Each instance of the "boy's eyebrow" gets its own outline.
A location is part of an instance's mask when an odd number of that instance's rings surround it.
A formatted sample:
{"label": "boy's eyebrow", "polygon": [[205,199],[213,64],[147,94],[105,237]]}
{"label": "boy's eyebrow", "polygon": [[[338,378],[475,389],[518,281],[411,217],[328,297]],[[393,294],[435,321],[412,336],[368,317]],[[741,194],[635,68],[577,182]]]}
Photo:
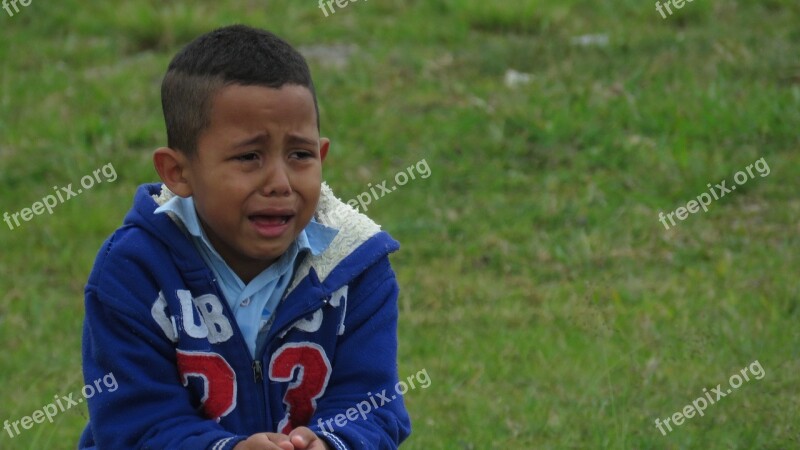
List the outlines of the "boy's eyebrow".
{"label": "boy's eyebrow", "polygon": [[259,143],[268,138],[267,134],[262,132],[234,144],[232,148],[238,148],[247,146]]}
{"label": "boy's eyebrow", "polygon": [[[262,142],[269,139],[269,135],[262,132],[233,144],[233,148],[237,148],[244,147]],[[290,134],[287,139],[287,143],[291,145],[309,145],[313,146],[318,144],[316,141],[298,134]]]}
{"label": "boy's eyebrow", "polygon": [[296,145],[298,144],[303,145],[309,145],[313,146],[317,145],[317,141],[314,140],[301,135],[295,134],[290,134],[287,140],[289,144]]}

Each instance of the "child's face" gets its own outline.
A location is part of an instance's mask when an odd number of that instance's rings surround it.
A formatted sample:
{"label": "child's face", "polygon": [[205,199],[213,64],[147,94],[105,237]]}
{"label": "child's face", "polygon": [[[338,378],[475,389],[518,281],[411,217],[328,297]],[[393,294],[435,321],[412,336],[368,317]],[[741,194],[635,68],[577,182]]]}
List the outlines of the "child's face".
{"label": "child's face", "polygon": [[211,243],[236,273],[247,282],[281,256],[309,222],[315,211],[319,199],[322,176],[322,161],[327,153],[329,141],[319,136],[313,99],[310,91],[303,86],[289,85],[276,89],[259,86],[232,85],[222,88],[213,99],[209,127],[199,136],[197,153],[188,160],[183,174],[190,188],[200,220]]}

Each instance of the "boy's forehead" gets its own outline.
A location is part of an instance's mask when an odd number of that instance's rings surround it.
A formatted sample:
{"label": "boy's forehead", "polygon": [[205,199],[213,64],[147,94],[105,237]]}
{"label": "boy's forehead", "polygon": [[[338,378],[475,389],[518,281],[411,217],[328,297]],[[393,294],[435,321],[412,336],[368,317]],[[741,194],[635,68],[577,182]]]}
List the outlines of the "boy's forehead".
{"label": "boy's forehead", "polygon": [[238,120],[249,117],[254,112],[269,114],[277,117],[296,122],[311,121],[316,125],[316,111],[312,93],[307,87],[293,84],[286,84],[278,88],[256,85],[231,84],[223,87],[214,95],[211,105],[211,115],[213,123],[215,116],[218,120],[223,116],[231,119]]}
{"label": "boy's forehead", "polygon": [[213,96],[208,117],[209,122],[199,135],[198,149],[211,145],[218,148],[241,148],[240,143],[255,143],[273,139],[310,142],[316,143],[319,139],[316,110],[311,91],[304,86],[287,84],[277,88],[255,85],[230,84],[221,88]]}
{"label": "boy's forehead", "polygon": [[250,99],[254,96],[267,97],[275,101],[292,98],[310,102],[313,104],[313,95],[308,87],[301,85],[288,83],[276,88],[264,85],[231,83],[221,86],[214,94],[214,99],[225,98],[240,100]]}

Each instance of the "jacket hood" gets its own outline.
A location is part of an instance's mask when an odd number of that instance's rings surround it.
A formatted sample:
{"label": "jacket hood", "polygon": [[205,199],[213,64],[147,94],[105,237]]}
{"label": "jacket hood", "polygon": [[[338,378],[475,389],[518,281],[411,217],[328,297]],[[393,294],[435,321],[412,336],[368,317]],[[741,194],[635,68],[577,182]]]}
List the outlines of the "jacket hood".
{"label": "jacket hood", "polygon": [[[302,279],[312,275],[320,281],[327,290],[333,291],[349,282],[378,260],[399,249],[399,244],[368,217],[337,198],[326,183],[322,183],[320,197],[315,214],[315,220],[324,225],[339,229],[338,233],[325,251],[318,255],[307,254],[296,270],[293,281],[288,290],[293,290]],[[175,256],[176,263],[182,265],[187,269],[198,269],[189,262],[204,264],[180,223],[170,214],[153,214],[155,209],[176,195],[161,183],[152,183],[139,186],[134,199],[134,206],[125,217],[124,226],[138,227],[149,233],[154,238],[164,243]]]}

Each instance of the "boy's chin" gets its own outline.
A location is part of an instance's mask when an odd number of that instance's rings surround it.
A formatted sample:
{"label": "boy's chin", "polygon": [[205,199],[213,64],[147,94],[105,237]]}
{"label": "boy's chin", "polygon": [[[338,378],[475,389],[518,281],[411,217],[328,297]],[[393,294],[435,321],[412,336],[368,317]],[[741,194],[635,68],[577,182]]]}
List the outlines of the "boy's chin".
{"label": "boy's chin", "polygon": [[288,249],[294,239],[285,241],[285,243],[282,242],[276,246],[267,248],[254,248],[246,249],[248,257],[255,262],[262,264],[271,264],[279,259]]}

